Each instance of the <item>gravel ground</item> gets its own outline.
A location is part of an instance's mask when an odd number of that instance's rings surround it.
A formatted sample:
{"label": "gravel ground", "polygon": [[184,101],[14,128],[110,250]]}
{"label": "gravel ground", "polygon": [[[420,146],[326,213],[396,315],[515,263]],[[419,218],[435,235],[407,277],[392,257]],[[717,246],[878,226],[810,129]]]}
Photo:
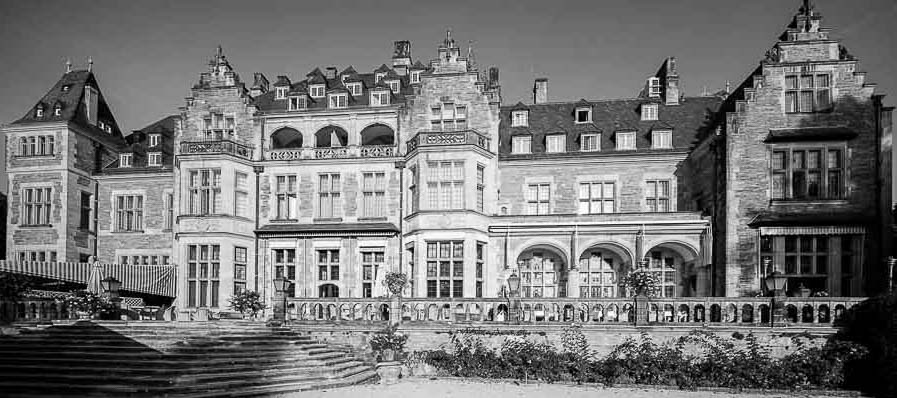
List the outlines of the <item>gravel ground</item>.
{"label": "gravel ground", "polygon": [[500,398],[523,397],[578,398],[695,398],[702,397],[725,398],[746,398],[809,397],[805,395],[745,393],[739,394],[704,391],[689,391],[654,389],[616,388],[603,388],[599,387],[550,384],[533,384],[521,385],[505,382],[486,382],[471,380],[447,380],[407,379],[399,383],[391,385],[362,385],[330,390],[313,391],[284,395],[284,397],[297,398],[319,397],[326,398],[399,398],[412,397],[435,398]]}

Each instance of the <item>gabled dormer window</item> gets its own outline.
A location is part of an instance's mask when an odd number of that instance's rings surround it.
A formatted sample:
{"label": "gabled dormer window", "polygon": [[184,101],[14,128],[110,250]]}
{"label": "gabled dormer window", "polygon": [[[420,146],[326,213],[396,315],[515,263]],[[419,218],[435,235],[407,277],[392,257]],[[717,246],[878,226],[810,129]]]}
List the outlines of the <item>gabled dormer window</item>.
{"label": "gabled dormer window", "polygon": [[329,108],[343,108],[347,107],[347,102],[348,98],[347,94],[343,93],[339,93],[335,94],[329,94]]}
{"label": "gabled dormer window", "polygon": [[307,102],[305,97],[295,96],[297,97],[290,97],[288,103],[288,111],[294,111],[301,110],[307,108]]}
{"label": "gabled dormer window", "polygon": [[400,89],[400,81],[396,80],[391,80],[387,81],[388,86],[389,84],[390,90],[394,93],[398,93]]}
{"label": "gabled dormer window", "polygon": [[553,134],[545,137],[545,153],[558,153],[565,152],[566,142],[566,135],[562,134]]}
{"label": "gabled dormer window", "polygon": [[119,159],[119,166],[122,167],[132,167],[132,154],[130,153],[123,153],[125,154],[120,154]]}
{"label": "gabled dormer window", "polygon": [[381,81],[386,75],[386,73],[384,72],[379,72],[375,73],[375,83],[377,83]]}
{"label": "gabled dormer window", "polygon": [[592,121],[591,108],[589,107],[577,107],[575,111],[575,123],[589,123]]}
{"label": "gabled dormer window", "polygon": [[514,136],[512,138],[512,142],[511,154],[527,154],[531,153],[532,136]]}
{"label": "gabled dormer window", "polygon": [[390,92],[383,90],[379,91],[375,91],[371,93],[371,106],[386,106],[390,104]]}
{"label": "gabled dormer window", "polygon": [[161,134],[150,134],[149,137],[149,147],[156,147],[160,145],[161,138]]}
{"label": "gabled dormer window", "polygon": [[647,83],[648,89],[648,96],[651,98],[659,98],[661,94],[661,90],[660,79],[656,77],[649,78]]}
{"label": "gabled dormer window", "polygon": [[35,110],[35,117],[39,118],[44,116],[44,107],[41,105],[39,105]]}
{"label": "gabled dormer window", "polygon": [[288,90],[288,87],[276,87],[275,90],[275,99],[279,100],[284,99],[286,98]]}
{"label": "gabled dormer window", "polygon": [[528,126],[528,111],[524,110],[512,111],[512,127],[524,127]]}
{"label": "gabled dormer window", "polygon": [[162,153],[160,152],[149,152],[148,155],[148,166],[161,166],[162,164]]}
{"label": "gabled dormer window", "polygon": [[600,142],[600,133],[585,133],[580,136],[581,151],[585,152],[598,151],[601,149]]}
{"label": "gabled dormer window", "polygon": [[60,104],[56,104],[54,107],[54,116],[61,116],[62,107]]}
{"label": "gabled dormer window", "polygon": [[672,130],[656,130],[652,132],[652,149],[668,149],[672,148]]}
{"label": "gabled dormer window", "polygon": [[362,94],[362,84],[359,82],[355,82],[351,83],[347,83],[346,86],[352,96],[358,96]]}
{"label": "gabled dormer window", "polygon": [[641,104],[641,120],[646,121],[651,121],[658,120],[658,104]]}
{"label": "gabled dormer window", "polygon": [[625,150],[636,150],[636,134],[633,130],[628,132],[616,132],[616,150],[622,151]]}
{"label": "gabled dormer window", "polygon": [[341,75],[340,78],[342,83],[345,83],[347,79],[350,75],[348,74],[343,74],[345,75]]}
{"label": "gabled dormer window", "polygon": [[315,85],[310,85],[309,88],[309,95],[313,98],[320,98],[325,97],[325,86],[321,84],[317,84]]}
{"label": "gabled dormer window", "polygon": [[412,71],[410,75],[410,81],[412,84],[419,83],[420,83],[420,76],[421,72],[419,71]]}

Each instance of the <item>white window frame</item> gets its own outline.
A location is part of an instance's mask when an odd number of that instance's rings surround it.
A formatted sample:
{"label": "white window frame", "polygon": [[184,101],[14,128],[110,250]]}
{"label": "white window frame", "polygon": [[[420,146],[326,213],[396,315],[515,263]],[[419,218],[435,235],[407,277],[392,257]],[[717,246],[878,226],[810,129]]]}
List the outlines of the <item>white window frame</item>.
{"label": "white window frame", "polygon": [[309,96],[313,98],[321,98],[325,97],[326,93],[325,92],[325,86],[321,84],[315,84],[309,86]]}
{"label": "white window frame", "polygon": [[595,214],[612,213],[616,212],[617,197],[616,185],[616,181],[588,181],[580,183],[579,193],[578,197],[579,201],[579,214]]}
{"label": "white window frame", "polygon": [[386,218],[386,172],[362,172],[362,201],[361,212],[363,218]]}
{"label": "white window frame", "polygon": [[38,118],[43,117],[44,109],[42,106],[40,106],[36,108],[35,118],[36,117]]}
{"label": "white window frame", "polygon": [[291,111],[296,111],[301,110],[305,108],[305,102],[302,97],[298,96],[291,96],[293,97],[289,97],[288,106],[288,110]]}
{"label": "white window frame", "polygon": [[654,103],[648,104],[641,104],[641,121],[653,121],[658,120],[659,110],[659,105]]}
{"label": "white window frame", "polygon": [[648,96],[651,98],[659,98],[661,95],[661,90],[660,79],[657,77],[650,77],[648,80]]}
{"label": "white window frame", "polygon": [[[188,195],[187,208],[188,215],[195,215],[221,214],[222,209],[221,202],[221,170],[216,168],[206,168],[202,169],[191,169],[187,174]],[[204,176],[207,181],[202,181]]]}
{"label": "white window frame", "polygon": [[385,90],[379,90],[377,91],[371,91],[371,97],[370,102],[371,106],[386,106],[390,105],[390,92]]}
{"label": "white window frame", "polygon": [[430,210],[457,210],[465,208],[465,173],[463,160],[445,160],[443,161],[428,161],[427,172],[428,205]]}
{"label": "white window frame", "polygon": [[148,166],[162,166],[162,153],[160,152],[149,152],[147,157],[148,161]]}
{"label": "white window frame", "polygon": [[234,216],[248,218],[250,217],[249,194],[249,178],[247,173],[236,171],[235,173],[234,186]]}
{"label": "white window frame", "polygon": [[344,84],[349,91],[351,95],[356,96],[362,95],[363,90],[362,89],[362,84],[359,82],[353,82],[349,83]]}
{"label": "white window frame", "polygon": [[385,82],[389,85],[390,89],[393,93],[397,93],[399,92],[401,87],[400,82],[399,80],[389,80]]}
{"label": "white window frame", "polygon": [[275,99],[277,100],[284,99],[287,97],[288,87],[276,87],[275,90]]}
{"label": "white window frame", "polygon": [[653,130],[652,133],[652,149],[670,149],[673,147],[672,140],[672,130]]}
{"label": "white window frame", "polygon": [[566,134],[551,134],[545,136],[545,153],[561,153],[566,152]]}
{"label": "white window frame", "polygon": [[512,120],[511,127],[528,127],[528,111],[524,110],[519,110],[517,111],[512,111]]}
{"label": "white window frame", "polygon": [[375,74],[375,83],[379,83],[386,75],[386,73],[384,72],[378,72],[376,73]]}
{"label": "white window frame", "polygon": [[337,109],[344,108],[348,107],[348,93],[335,93],[328,95],[328,107],[332,109]]}
{"label": "white window frame", "polygon": [[[592,111],[591,107],[580,106],[582,107],[576,107],[574,114],[574,123],[578,124],[592,123]],[[581,112],[586,112],[586,120],[582,121],[579,120],[579,116]]]}
{"label": "white window frame", "polygon": [[149,137],[149,147],[156,147],[160,145],[161,139],[161,134],[150,134]]}
{"label": "white window frame", "polygon": [[131,153],[128,153],[124,154],[120,154],[119,157],[119,167],[132,167],[133,165],[133,154]]}
{"label": "white window frame", "polygon": [[626,131],[624,132],[616,132],[616,150],[620,151],[631,150],[637,150],[636,137],[636,132],[632,131]]}
{"label": "white window frame", "polygon": [[298,177],[294,174],[288,175],[275,175],[275,219],[280,220],[289,220],[296,219],[297,203]]}
{"label": "white window frame", "polygon": [[510,152],[513,154],[528,154],[532,153],[532,136],[523,135],[521,136],[513,136],[511,140],[512,147]]}
{"label": "white window frame", "polygon": [[528,215],[543,215],[551,213],[551,184],[547,183],[533,183],[525,185],[525,197]]}
{"label": "white window frame", "polygon": [[672,181],[669,179],[652,179],[646,181],[646,191],[645,195],[646,201],[646,208],[647,212],[670,212],[675,211],[673,208],[673,191]]}
{"label": "white window frame", "polygon": [[144,221],[144,199],[142,194],[118,194],[114,195],[115,217],[114,231],[119,232],[142,232]]}
{"label": "white window frame", "polygon": [[421,72],[419,71],[412,71],[410,75],[410,81],[412,84],[419,83],[420,83],[420,78]]}
{"label": "white window frame", "polygon": [[[592,152],[601,150],[601,133],[583,133],[580,137],[580,150],[583,152]],[[588,145],[587,142],[590,138],[594,143],[594,145]]]}
{"label": "white window frame", "polygon": [[22,189],[22,205],[23,207],[21,221],[20,225],[51,225],[53,191],[51,187],[33,186],[35,187],[26,187]]}
{"label": "white window frame", "polygon": [[332,219],[341,218],[342,213],[341,190],[341,173],[320,173],[318,176],[318,193],[319,199],[318,214],[319,218],[328,219]]}

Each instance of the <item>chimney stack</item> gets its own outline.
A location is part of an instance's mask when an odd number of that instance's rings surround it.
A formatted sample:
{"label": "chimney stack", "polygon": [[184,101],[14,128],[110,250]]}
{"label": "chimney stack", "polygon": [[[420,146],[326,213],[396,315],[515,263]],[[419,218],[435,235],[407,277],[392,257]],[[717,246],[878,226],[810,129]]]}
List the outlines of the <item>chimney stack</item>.
{"label": "chimney stack", "polygon": [[412,64],[411,59],[411,42],[406,40],[394,41],[394,54],[392,58],[393,62],[392,63],[394,70],[401,76],[406,75]]}
{"label": "chimney stack", "polygon": [[337,75],[337,68],[332,66],[326,68],[326,72],[325,75],[327,79],[335,79]]}
{"label": "chimney stack", "polygon": [[666,105],[679,105],[680,100],[679,77],[676,67],[676,62],[675,57],[669,57],[666,62],[664,96]]}
{"label": "chimney stack", "polygon": [[533,104],[543,104],[548,102],[548,78],[537,78],[534,83],[533,94]]}

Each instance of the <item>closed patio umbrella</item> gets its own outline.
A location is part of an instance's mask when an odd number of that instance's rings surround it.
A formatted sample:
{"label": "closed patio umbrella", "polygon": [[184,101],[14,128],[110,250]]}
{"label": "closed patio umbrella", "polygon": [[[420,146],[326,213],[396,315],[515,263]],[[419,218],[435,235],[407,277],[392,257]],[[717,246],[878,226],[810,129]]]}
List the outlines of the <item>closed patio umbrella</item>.
{"label": "closed patio umbrella", "polygon": [[94,263],[91,268],[89,276],[87,283],[87,290],[94,293],[99,295],[103,293],[101,282],[105,277],[103,268],[101,267],[99,263]]}

